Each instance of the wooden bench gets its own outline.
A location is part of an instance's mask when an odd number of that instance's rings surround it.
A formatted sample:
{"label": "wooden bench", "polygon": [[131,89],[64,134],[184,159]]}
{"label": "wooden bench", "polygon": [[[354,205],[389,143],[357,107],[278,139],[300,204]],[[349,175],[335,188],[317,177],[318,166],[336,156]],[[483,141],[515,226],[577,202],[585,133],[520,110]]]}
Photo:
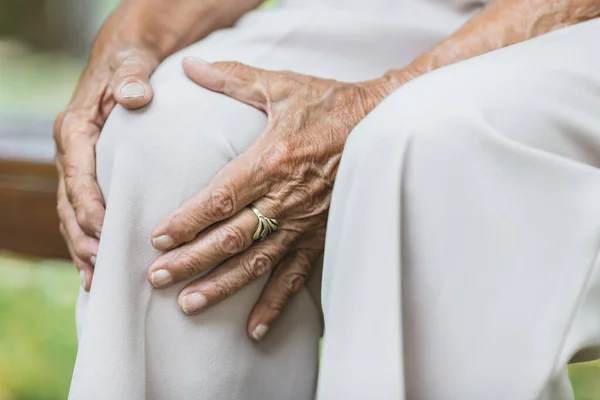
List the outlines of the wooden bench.
{"label": "wooden bench", "polygon": [[56,200],[57,174],[53,163],[54,149],[52,138],[52,121],[48,120],[37,121],[18,119],[0,119],[0,249],[12,251],[27,255],[52,258],[69,258],[68,253],[58,229],[58,218],[56,212]]}

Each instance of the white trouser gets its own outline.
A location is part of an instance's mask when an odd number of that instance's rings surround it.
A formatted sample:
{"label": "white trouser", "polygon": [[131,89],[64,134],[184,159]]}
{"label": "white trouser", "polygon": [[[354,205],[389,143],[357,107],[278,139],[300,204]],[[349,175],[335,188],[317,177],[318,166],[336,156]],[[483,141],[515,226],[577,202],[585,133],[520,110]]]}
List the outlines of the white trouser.
{"label": "white trouser", "polygon": [[[393,399],[424,400],[534,399],[546,394],[548,399],[569,399],[569,386],[560,384],[562,368],[576,350],[600,342],[600,280],[593,269],[600,224],[600,176],[592,166],[600,157],[600,48],[596,44],[600,29],[598,20],[433,73],[398,90],[360,124],[349,140],[336,184],[325,256],[325,307],[327,327],[320,384],[320,399]],[[400,1],[386,13],[357,8],[346,11],[325,7],[288,7],[251,13],[236,28],[219,32],[166,60],[152,77],[155,99],[144,110],[129,112],[117,107],[107,122],[97,148],[98,178],[108,205],[91,293],[81,293],[78,305],[79,350],[69,399],[128,399],[308,400],[314,397],[317,369],[317,342],[322,330],[318,296],[305,289],[296,297],[262,344],[252,343],[245,334],[246,319],[267,278],[262,279],[198,316],[186,317],[177,308],[176,297],[183,284],[164,290],[153,290],[146,280],[146,270],[158,254],[150,245],[149,234],[157,221],[199,190],[222,166],[249,146],[266,125],[265,116],[253,108],[196,86],[184,76],[179,63],[185,54],[214,60],[236,60],[268,69],[285,69],[348,81],[367,80],[406,63],[457,27],[467,16],[442,5]]]}

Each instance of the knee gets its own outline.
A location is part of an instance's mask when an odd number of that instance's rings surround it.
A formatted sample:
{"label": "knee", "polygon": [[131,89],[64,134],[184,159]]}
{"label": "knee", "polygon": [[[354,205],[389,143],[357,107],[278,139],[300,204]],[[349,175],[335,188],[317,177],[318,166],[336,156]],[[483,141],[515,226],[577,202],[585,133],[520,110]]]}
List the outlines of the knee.
{"label": "knee", "polygon": [[172,56],[157,70],[151,81],[155,94],[150,104],[139,110],[131,111],[118,106],[111,113],[102,131],[97,147],[98,179],[106,181],[123,165],[135,170],[128,173],[140,178],[153,173],[166,174],[184,174],[197,171],[209,178],[225,163],[244,151],[250,145],[266,126],[266,118],[263,113],[251,107],[198,86],[184,75],[180,62],[181,56]]}
{"label": "knee", "polygon": [[409,141],[412,149],[426,147],[431,151],[419,152],[433,157],[436,149],[456,152],[471,151],[472,146],[464,146],[465,141],[475,141],[483,142],[500,138],[539,148],[546,147],[547,137],[539,136],[535,127],[544,124],[540,114],[534,112],[530,94],[541,92],[547,84],[546,80],[525,66],[515,66],[509,57],[500,58],[492,55],[450,66],[430,73],[412,81],[395,91],[368,115],[351,133],[344,152],[345,158],[352,158],[357,154],[364,154],[376,141],[394,142]]}

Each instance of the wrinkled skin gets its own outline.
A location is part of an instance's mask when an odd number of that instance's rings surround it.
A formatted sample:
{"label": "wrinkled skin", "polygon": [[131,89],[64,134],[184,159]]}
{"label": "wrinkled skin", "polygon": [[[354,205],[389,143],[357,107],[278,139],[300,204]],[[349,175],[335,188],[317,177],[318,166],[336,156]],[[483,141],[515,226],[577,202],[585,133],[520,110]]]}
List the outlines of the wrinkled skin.
{"label": "wrinkled skin", "polygon": [[[260,340],[280,314],[291,295],[299,290],[310,271],[310,265],[322,251],[331,190],[345,140],[352,129],[386,95],[408,81],[433,70],[599,16],[600,0],[566,0],[554,2],[535,0],[494,0],[454,33],[402,69],[390,72],[377,81],[349,84],[286,72],[268,72],[234,63],[207,64],[188,59],[183,63],[186,74],[198,84],[251,105],[265,112],[269,118],[268,127],[253,146],[223,168],[208,186],[158,224],[152,235],[153,246],[166,252],[149,267],[148,280],[156,287],[164,287],[223,263],[207,275],[185,287],[177,300],[184,313],[194,314],[230,295],[257,277],[270,273],[270,278],[248,321],[247,330],[251,339]],[[104,26],[95,44],[88,68],[81,79],[70,104],[59,116],[55,125],[59,176],[58,205],[61,229],[82,279],[83,287],[89,291],[104,214],[104,203],[95,178],[95,146],[106,118],[117,102],[130,109],[146,105],[153,96],[148,77],[162,59],[214,31],[232,24],[246,12],[260,4],[262,0],[125,0]],[[265,215],[278,220],[280,229],[263,242],[253,243],[251,237],[258,218],[246,207],[251,202]]]}
{"label": "wrinkled skin", "polygon": [[150,52],[139,49],[130,49],[125,51],[115,52],[114,57],[108,61],[105,70],[92,72],[89,68],[84,74],[69,106],[59,114],[54,127],[54,135],[57,151],[56,162],[59,174],[57,206],[60,222],[59,228],[65,240],[76,267],[79,271],[83,287],[88,291],[90,287],[104,216],[104,202],[96,180],[95,153],[95,146],[103,126],[110,112],[118,102],[129,108],[136,108],[148,103],[152,96],[152,90],[148,82],[149,75],[159,62]]}
{"label": "wrinkled skin", "polygon": [[95,146],[103,126],[109,114],[116,104],[132,110],[146,105],[152,100],[153,92],[148,79],[161,60],[182,48],[201,39],[213,31],[230,26],[243,15],[260,4],[262,0],[205,0],[201,1],[175,0],[124,0],[107,20],[95,41],[87,68],[81,76],[70,103],[57,117],[54,128],[54,135],[57,151],[56,161],[59,177],[57,208],[60,221],[60,229],[81,277],[83,289],[90,290],[94,266],[104,218],[104,202],[95,177]]}
{"label": "wrinkled skin", "polygon": [[[309,273],[311,265],[323,252],[325,231],[332,189],[345,142],[350,132],[388,93],[388,87],[381,81],[352,84],[312,77],[289,72],[270,72],[231,62],[209,64],[189,58],[183,61],[184,70],[193,81],[208,89],[222,93],[264,111],[268,117],[268,127],[248,150],[225,166],[204,189],[160,222],[152,234],[154,247],[167,253],[157,259],[149,269],[149,280],[155,287],[165,287],[172,283],[192,277],[223,262],[220,266],[184,289],[179,296],[179,304],[185,313],[194,314],[237,291],[256,278],[274,271],[251,315],[248,329],[253,339],[259,339],[279,315],[290,297],[301,288]],[[279,229],[264,241],[253,244],[252,235],[258,218],[246,207],[251,203],[265,215],[278,221]]]}

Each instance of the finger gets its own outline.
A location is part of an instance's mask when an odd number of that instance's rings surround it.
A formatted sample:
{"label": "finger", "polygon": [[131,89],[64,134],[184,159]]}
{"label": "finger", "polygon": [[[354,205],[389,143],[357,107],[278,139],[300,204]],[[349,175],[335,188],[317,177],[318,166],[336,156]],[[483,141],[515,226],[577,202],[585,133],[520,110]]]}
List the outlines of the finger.
{"label": "finger", "polygon": [[61,176],[64,176],[64,182],[68,199],[73,207],[77,221],[83,231],[91,236],[100,237],[105,212],[102,194],[96,180],[95,161],[95,139],[86,134],[76,132],[76,126],[71,125],[67,116],[63,128],[68,131],[62,144],[63,155],[62,156]]}
{"label": "finger", "polygon": [[70,204],[66,198],[65,191],[64,180],[60,179],[57,200],[57,209],[60,221],[61,232],[72,252],[73,256],[80,259],[91,266],[95,265],[99,242],[96,238],[86,235],[79,226],[76,220],[74,211]]}
{"label": "finger", "polygon": [[271,271],[274,266],[280,261],[289,250],[290,245],[295,240],[297,235],[290,231],[281,231],[274,233],[269,239],[259,242],[243,253],[233,257],[201,278],[192,283],[182,290],[178,298],[178,302],[182,311],[189,315],[197,313],[237,292],[249,283]]}
{"label": "finger", "polygon": [[230,162],[215,176],[207,186],[199,191],[195,196],[158,223],[151,236],[153,245],[157,250],[165,251],[194,239],[201,231],[214,224],[236,215],[247,206],[267,193],[269,189],[269,184],[266,179],[263,164],[253,151],[248,151]]}
{"label": "finger", "polygon": [[76,257],[73,260],[77,270],[79,271],[80,280],[82,288],[88,293],[91,289],[92,284],[94,268],[87,263],[80,259]]}
{"label": "finger", "polygon": [[267,107],[266,75],[271,73],[264,70],[252,67],[236,62],[223,62],[209,63],[201,59],[190,57],[185,57],[182,63],[185,73],[196,83],[210,90],[218,92],[255,107],[266,112]]}
{"label": "finger", "polygon": [[259,341],[266,335],[270,328],[280,316],[283,310],[290,300],[292,296],[302,289],[310,272],[315,256],[306,250],[299,249],[294,252],[287,255],[277,266],[274,270],[270,279],[267,283],[258,301],[251,312],[248,322],[247,328],[250,338]]}
{"label": "finger", "polygon": [[153,286],[158,288],[165,287],[176,282],[190,278],[207,270],[219,264],[228,258],[250,247],[253,241],[252,234],[257,223],[257,218],[250,209],[244,209],[238,214],[203,233],[191,242],[178,248],[172,250],[158,258],[150,267],[148,273],[148,279]]}
{"label": "finger", "polygon": [[[148,271],[148,278],[153,287],[162,288],[168,286],[176,282],[187,279],[202,273],[250,247],[254,240],[254,234],[260,221],[257,216],[250,208],[246,208],[233,217],[215,226],[204,232],[191,242],[178,248],[174,249],[163,255],[153,262]],[[257,202],[257,207],[268,215],[272,215],[272,211],[265,202]]]}
{"label": "finger", "polygon": [[81,283],[82,288],[86,291],[90,291],[94,270],[93,266],[76,256],[73,250],[72,244],[68,237],[68,236],[64,227],[61,222],[59,229],[67,245],[68,250],[72,260],[75,266],[78,271]]}
{"label": "finger", "polygon": [[118,103],[127,108],[134,109],[147,105],[151,100],[153,96],[153,90],[149,81],[150,76],[155,67],[155,61],[141,54],[137,53],[126,58],[120,66],[115,72],[112,79],[111,86],[114,96]]}

